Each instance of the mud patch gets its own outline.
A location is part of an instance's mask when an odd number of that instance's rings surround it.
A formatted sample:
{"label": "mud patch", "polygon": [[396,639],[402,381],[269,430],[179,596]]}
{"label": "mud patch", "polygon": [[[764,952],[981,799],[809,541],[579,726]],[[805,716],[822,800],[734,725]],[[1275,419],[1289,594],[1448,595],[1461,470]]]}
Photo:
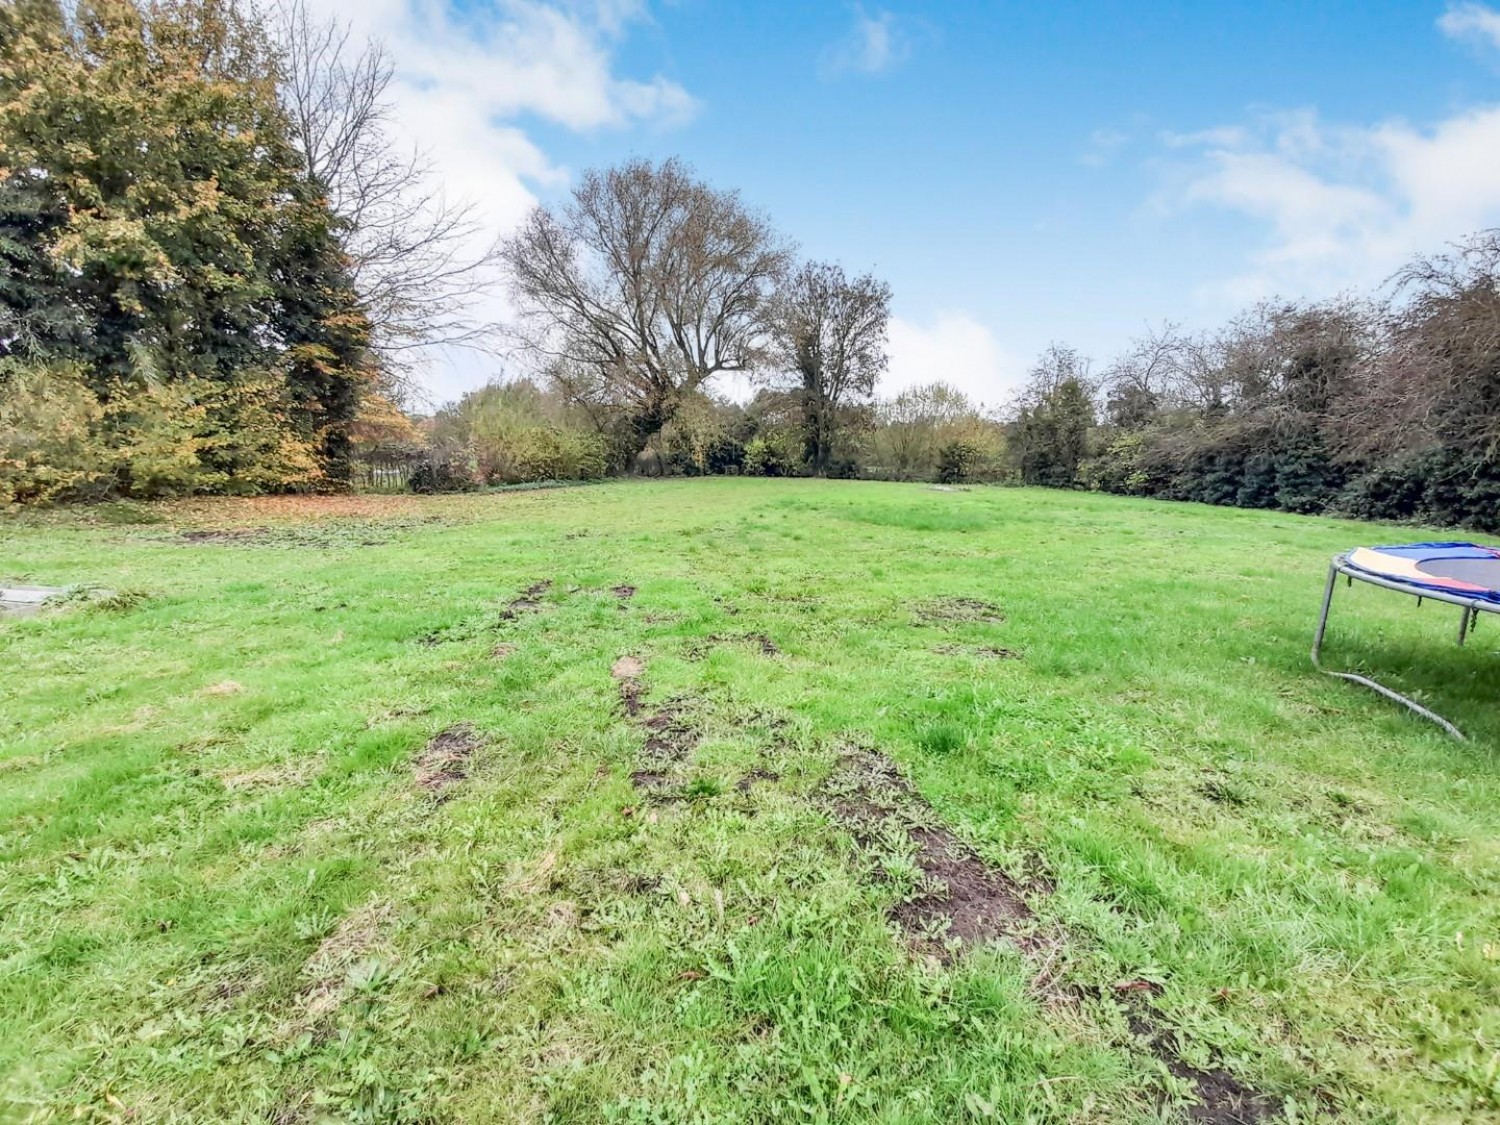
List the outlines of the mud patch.
{"label": "mud patch", "polygon": [[683,762],[697,745],[700,735],[694,725],[686,718],[680,701],[671,701],[641,723],[649,734],[642,748],[642,759],[648,763],[671,766]]}
{"label": "mud patch", "polygon": [[637,591],[637,587],[629,584],[616,585],[611,589],[611,593],[618,599],[623,602],[628,601],[634,597]]}
{"label": "mud patch", "polygon": [[765,633],[739,633],[737,634],[714,634],[696,641],[689,647],[687,655],[689,660],[697,661],[704,659],[713,648],[727,644],[747,644],[764,656],[772,657],[781,655],[781,650]]}
{"label": "mud patch", "polygon": [[241,544],[270,538],[274,534],[269,527],[240,527],[217,529],[195,529],[182,532],[177,537],[177,541],[188,544]]}
{"label": "mud patch", "polygon": [[1058,938],[1043,934],[1026,895],[1050,893],[1051,884],[1039,879],[1028,886],[989,864],[951,831],[935,823],[933,812],[891,760],[873,751],[858,751],[847,756],[830,784],[833,813],[867,849],[888,841],[909,852],[921,876],[916,894],[891,909],[890,917],[914,948],[950,965],[966,948],[1001,939],[1028,954],[1056,946]]}
{"label": "mud patch", "polygon": [[1006,620],[1000,608],[992,603],[974,598],[945,596],[926,600],[915,604],[912,609],[919,621],[928,624],[977,623],[998,624]]}
{"label": "mud patch", "polygon": [[[909,856],[921,875],[916,893],[891,909],[890,917],[914,949],[950,965],[969,947],[1002,939],[1024,955],[1034,967],[1032,990],[1047,1002],[1076,1008],[1100,990],[1058,982],[1054,973],[1069,943],[1069,933],[1054,924],[1041,923],[1028,901],[1052,893],[1052,883],[1042,872],[1021,881],[989,864],[958,836],[936,822],[933,812],[890,758],[866,749],[848,753],[823,790],[827,807],[867,853],[894,848]],[[1174,1036],[1159,1019],[1151,1001],[1164,990],[1156,981],[1132,981],[1114,986],[1115,1000],[1124,1007],[1131,1036],[1180,1081],[1190,1084],[1196,1103],[1183,1108],[1187,1120],[1212,1125],[1259,1125],[1281,1116],[1282,1100],[1251,1088],[1221,1066],[1199,1068],[1183,1060]]]}
{"label": "mud patch", "polygon": [[623,655],[617,659],[611,669],[611,675],[618,682],[622,708],[628,716],[637,716],[641,709],[641,696],[644,690],[640,680],[644,672],[644,662],[632,655]]}
{"label": "mud patch", "polygon": [[935,654],[949,656],[969,656],[987,660],[1018,660],[1023,658],[1021,652],[1012,649],[994,646],[979,646],[967,647],[955,644],[943,644],[934,647],[931,651]]}
{"label": "mud patch", "polygon": [[501,621],[512,621],[524,614],[537,611],[541,606],[541,598],[549,591],[553,584],[551,579],[544,579],[529,586],[517,597],[507,604],[500,614]]}
{"label": "mud patch", "polygon": [[673,789],[674,785],[670,777],[664,772],[657,770],[643,770],[633,771],[629,776],[631,783],[635,788],[644,792],[655,794],[665,793]]}
{"label": "mud patch", "polygon": [[[235,546],[317,550],[358,549],[384,545],[411,531],[427,528],[438,519],[400,519],[372,520],[334,519],[311,523],[280,526],[244,526],[190,529],[169,537],[166,541],[186,545],[209,546]],[[153,534],[150,538],[161,541],[161,536]]]}
{"label": "mud patch", "polygon": [[1186,1107],[1185,1116],[1188,1121],[1219,1125],[1255,1125],[1276,1120],[1282,1116],[1283,1105],[1280,1099],[1255,1091],[1222,1067],[1198,1068],[1184,1061],[1178,1053],[1169,1034],[1156,1024],[1149,1010],[1138,1006],[1129,1019],[1131,1033],[1179,1080],[1191,1084],[1197,1103]]}
{"label": "mud patch", "polygon": [[469,759],[485,744],[483,739],[469,723],[460,723],[446,729],[435,736],[426,744],[413,763],[418,786],[444,799],[448,787],[467,778]]}

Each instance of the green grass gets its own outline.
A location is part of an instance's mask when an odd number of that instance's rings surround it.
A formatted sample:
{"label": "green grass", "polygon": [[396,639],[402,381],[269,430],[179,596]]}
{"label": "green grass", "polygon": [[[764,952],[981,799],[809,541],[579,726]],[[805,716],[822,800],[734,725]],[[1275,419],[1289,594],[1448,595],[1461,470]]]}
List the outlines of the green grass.
{"label": "green grass", "polygon": [[[1306,656],[1329,554],[1354,544],[1420,538],[1420,532],[1284,515],[1024,490],[939,492],[915,485],[717,480],[339,505],[257,502],[114,508],[31,517],[0,529],[0,576],[112,590],[0,627],[0,1117],[148,1121],[1152,1121],[1187,1114],[1192,1094],[1131,1031],[1119,983],[1155,981],[1157,1017],[1181,1056],[1283,1099],[1286,1120],[1367,1122],[1500,1120],[1500,628],[1486,618],[1468,649],[1453,646],[1456,611],[1368,588],[1340,590],[1324,659],[1415,693],[1471,734],[1462,745],[1372,694],[1313,672]],[[1046,873],[1031,906],[1062,942],[1048,990],[1035,959],[1002,942],[940,964],[913,951],[887,917],[915,877],[911,859],[872,850],[829,813],[829,778],[852,747],[877,750],[898,763],[940,820],[1003,871]],[[641,658],[642,719],[670,701],[702,737],[685,760],[661,767],[679,800],[634,786],[650,732],[623,713],[611,666],[626,653]],[[417,781],[427,740],[461,722],[483,739],[462,780],[435,794]],[[960,597],[994,603],[1003,621],[930,611]],[[537,609],[506,615],[507,603],[546,578]]]}

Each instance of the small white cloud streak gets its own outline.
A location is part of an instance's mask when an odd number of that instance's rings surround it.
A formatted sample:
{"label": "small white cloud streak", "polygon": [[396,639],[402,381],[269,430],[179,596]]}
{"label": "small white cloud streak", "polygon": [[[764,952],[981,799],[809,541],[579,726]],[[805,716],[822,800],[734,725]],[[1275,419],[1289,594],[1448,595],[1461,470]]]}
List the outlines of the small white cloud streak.
{"label": "small white cloud streak", "polygon": [[909,50],[909,41],[892,13],[885,10],[870,14],[857,7],[853,26],[845,38],[825,51],[822,63],[823,75],[831,77],[850,72],[868,75],[879,75],[892,69],[905,59]]}
{"label": "small white cloud streak", "polygon": [[913,387],[942,382],[957,387],[977,403],[1000,407],[1024,383],[1024,367],[1001,349],[990,329],[963,311],[941,312],[926,323],[898,316],[892,318],[889,328],[889,368],[877,391],[885,399]]}
{"label": "small white cloud streak", "polygon": [[1437,22],[1439,29],[1450,38],[1500,50],[1500,12],[1484,4],[1473,2],[1452,3]]}

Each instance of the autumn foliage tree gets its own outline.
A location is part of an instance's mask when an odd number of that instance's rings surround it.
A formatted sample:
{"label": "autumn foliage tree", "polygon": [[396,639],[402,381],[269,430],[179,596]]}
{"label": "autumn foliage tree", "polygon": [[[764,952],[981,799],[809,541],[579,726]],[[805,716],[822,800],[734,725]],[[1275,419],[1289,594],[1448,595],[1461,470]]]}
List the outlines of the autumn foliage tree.
{"label": "autumn foliage tree", "polygon": [[[226,0],[89,0],[66,6],[51,0],[25,0],[0,8],[0,407],[8,424],[0,436],[0,501],[95,494],[155,495],[185,492],[327,487],[344,478],[348,430],[367,376],[368,320],[350,285],[335,218],[316,181],[305,175],[276,93],[277,72],[256,19]],[[42,417],[33,405],[45,402],[54,417]]]}

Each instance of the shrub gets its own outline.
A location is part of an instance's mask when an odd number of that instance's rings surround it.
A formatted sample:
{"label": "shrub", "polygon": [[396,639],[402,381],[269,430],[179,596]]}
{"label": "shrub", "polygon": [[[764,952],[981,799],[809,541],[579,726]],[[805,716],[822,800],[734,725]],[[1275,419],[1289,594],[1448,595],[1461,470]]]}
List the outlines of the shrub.
{"label": "shrub", "polygon": [[948,484],[965,482],[971,480],[984,460],[984,452],[977,443],[961,439],[956,439],[946,443],[940,448],[938,456],[937,477],[939,482]]}
{"label": "shrub", "polygon": [[12,370],[0,377],[0,504],[39,503],[81,497],[108,484],[110,459],[101,431],[103,408],[74,365]]}
{"label": "shrub", "polygon": [[795,436],[785,430],[771,429],[745,442],[743,468],[745,475],[772,477],[796,476],[800,470],[802,461]]}
{"label": "shrub", "polygon": [[424,494],[469,491],[477,486],[466,459],[439,456],[435,456],[416,464],[411,473],[408,486],[413,493]]}

